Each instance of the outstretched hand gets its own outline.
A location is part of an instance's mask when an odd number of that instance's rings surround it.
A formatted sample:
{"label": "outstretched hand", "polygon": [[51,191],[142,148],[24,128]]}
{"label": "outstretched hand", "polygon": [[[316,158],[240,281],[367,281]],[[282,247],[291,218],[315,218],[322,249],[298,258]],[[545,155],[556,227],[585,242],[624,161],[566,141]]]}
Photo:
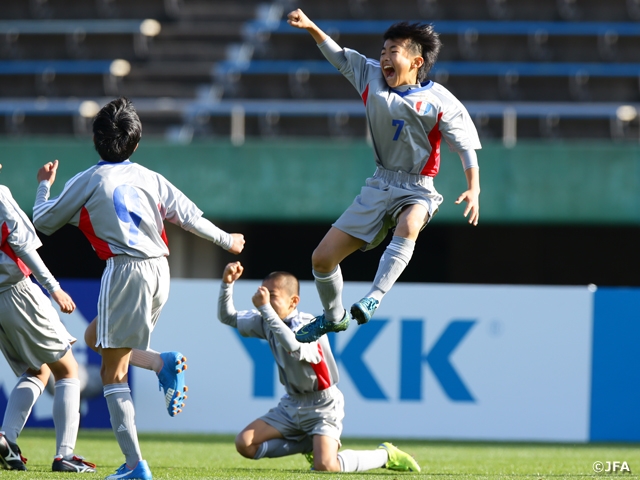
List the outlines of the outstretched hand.
{"label": "outstretched hand", "polygon": [[54,185],[53,184],[55,180],[58,166],[59,163],[57,159],[52,162],[49,162],[39,169],[37,175],[37,179],[38,183],[44,180],[48,181],[50,185]]}
{"label": "outstretched hand", "polygon": [[228,264],[227,264],[224,270],[222,277],[222,281],[225,283],[230,284],[234,282],[242,276],[244,269],[240,262],[233,262]]}
{"label": "outstretched hand", "polygon": [[255,307],[258,308],[269,303],[270,301],[270,294],[268,289],[264,286],[260,286],[252,298],[252,301]]}
{"label": "outstretched hand", "polygon": [[468,223],[477,226],[479,219],[479,192],[471,189],[462,193],[454,203],[459,204],[466,200],[467,204],[463,214],[465,218],[468,216]]}
{"label": "outstretched hand", "polygon": [[71,297],[65,292],[61,288],[51,293],[52,299],[59,305],[62,312],[65,313],[71,313],[75,310],[76,306]]}

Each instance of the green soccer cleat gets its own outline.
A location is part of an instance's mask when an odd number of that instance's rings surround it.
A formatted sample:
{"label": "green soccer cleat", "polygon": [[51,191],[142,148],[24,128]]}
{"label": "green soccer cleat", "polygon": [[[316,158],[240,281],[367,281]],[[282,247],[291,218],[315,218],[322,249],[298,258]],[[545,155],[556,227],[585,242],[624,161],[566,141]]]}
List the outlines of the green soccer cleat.
{"label": "green soccer cleat", "polygon": [[313,470],[314,470],[314,456],[313,452],[308,452],[302,454],[310,465],[310,469]]}
{"label": "green soccer cleat", "polygon": [[349,326],[350,320],[350,314],[345,310],[344,318],[336,323],[327,321],[325,315],[323,314],[317,317],[311,322],[305,325],[296,332],[296,339],[302,343],[310,343],[315,341],[327,333],[332,332],[338,332],[346,330]]}
{"label": "green soccer cleat", "polygon": [[420,472],[421,468],[420,467],[413,457],[399,449],[389,442],[384,442],[377,448],[383,448],[387,450],[388,456],[388,460],[385,466],[388,469],[398,471]]}
{"label": "green soccer cleat", "polygon": [[371,318],[379,305],[379,301],[370,297],[366,297],[355,303],[351,307],[350,312],[352,317],[357,321],[358,325],[366,324]]}

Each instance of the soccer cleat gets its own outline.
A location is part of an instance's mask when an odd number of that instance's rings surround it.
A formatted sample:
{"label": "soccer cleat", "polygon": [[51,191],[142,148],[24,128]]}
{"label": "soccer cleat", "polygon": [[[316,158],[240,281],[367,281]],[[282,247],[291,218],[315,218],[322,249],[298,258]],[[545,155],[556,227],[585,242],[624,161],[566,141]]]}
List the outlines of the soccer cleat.
{"label": "soccer cleat", "polygon": [[301,328],[295,333],[297,341],[304,343],[310,343],[317,340],[327,333],[344,331],[348,328],[350,321],[350,315],[346,310],[343,319],[336,323],[327,321],[324,314],[317,317],[312,321]]}
{"label": "soccer cleat", "polygon": [[52,467],[52,471],[57,472],[91,473],[95,473],[96,471],[95,464],[85,461],[83,457],[73,455],[65,459],[62,455],[55,455]]}
{"label": "soccer cleat", "polygon": [[388,456],[388,460],[385,466],[388,469],[398,471],[403,471],[420,472],[421,468],[420,467],[413,457],[399,449],[389,442],[383,442],[378,448],[387,450]]}
{"label": "soccer cleat", "polygon": [[26,471],[27,469],[25,465],[27,463],[27,459],[22,456],[20,449],[17,444],[14,443],[7,440],[3,432],[0,432],[0,461],[2,464],[4,469],[9,470],[17,470]]}
{"label": "soccer cleat", "polygon": [[308,452],[302,454],[305,458],[308,463],[310,464],[312,470],[314,466],[314,456],[313,452]]}
{"label": "soccer cleat", "polygon": [[357,321],[358,325],[366,324],[371,318],[375,312],[379,305],[379,301],[370,297],[366,297],[355,303],[351,307],[350,312],[352,317]]}
{"label": "soccer cleat", "polygon": [[103,480],[116,480],[120,479],[135,480],[153,480],[152,474],[149,468],[146,460],[141,460],[136,466],[133,470],[129,469],[125,463],[113,474],[108,476]]}
{"label": "soccer cleat", "polygon": [[181,412],[185,405],[183,401],[187,398],[184,393],[188,391],[184,378],[185,376],[184,372],[187,368],[186,359],[180,352],[165,352],[160,354],[164,364],[162,370],[158,373],[159,385],[160,389],[164,389],[166,407],[170,416],[174,416]]}

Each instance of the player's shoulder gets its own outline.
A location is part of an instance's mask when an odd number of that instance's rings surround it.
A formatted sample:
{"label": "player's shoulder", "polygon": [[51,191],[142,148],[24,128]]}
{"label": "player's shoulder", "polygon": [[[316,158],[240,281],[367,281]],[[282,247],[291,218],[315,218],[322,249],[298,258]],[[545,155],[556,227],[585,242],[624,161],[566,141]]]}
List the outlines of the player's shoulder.
{"label": "player's shoulder", "polygon": [[6,186],[4,185],[0,185],[0,195],[4,200],[4,198],[13,199],[10,189]]}
{"label": "player's shoulder", "polygon": [[429,90],[430,93],[440,99],[444,105],[449,104],[461,104],[460,100],[450,91],[445,87],[443,85],[436,82],[432,82],[432,86]]}

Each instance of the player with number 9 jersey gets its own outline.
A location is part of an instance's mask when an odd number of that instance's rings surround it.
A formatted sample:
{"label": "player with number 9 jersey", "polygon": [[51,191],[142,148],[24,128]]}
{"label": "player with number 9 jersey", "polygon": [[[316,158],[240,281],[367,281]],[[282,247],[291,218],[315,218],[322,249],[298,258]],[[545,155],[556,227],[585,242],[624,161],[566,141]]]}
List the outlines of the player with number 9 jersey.
{"label": "player with number 9 jersey", "polygon": [[[102,356],[101,378],[113,430],[126,461],[109,479],[133,478],[143,480],[152,479],[152,474],[140,451],[135,423],[135,415],[127,373],[133,350],[146,352],[157,358],[157,352],[149,351],[150,337],[169,294],[169,267],[166,258],[169,252],[163,223],[165,219],[236,254],[244,248],[244,236],[226,233],[201,216],[203,212],[179,190],[159,174],[129,161],[141,138],[142,126],[134,107],[127,98],[119,98],[105,105],[96,116],[93,125],[93,141],[100,158],[98,163],[69,180],[59,196],[49,200],[50,188],[55,179],[58,161],[46,163],[38,172],[39,187],[37,191],[33,217],[35,226],[44,233],[51,234],[67,223],[78,226],[88,239],[100,258],[106,260],[98,301],[98,313],[95,333],[84,337],[93,337]],[[178,403],[182,400],[173,387],[166,397]]]}

